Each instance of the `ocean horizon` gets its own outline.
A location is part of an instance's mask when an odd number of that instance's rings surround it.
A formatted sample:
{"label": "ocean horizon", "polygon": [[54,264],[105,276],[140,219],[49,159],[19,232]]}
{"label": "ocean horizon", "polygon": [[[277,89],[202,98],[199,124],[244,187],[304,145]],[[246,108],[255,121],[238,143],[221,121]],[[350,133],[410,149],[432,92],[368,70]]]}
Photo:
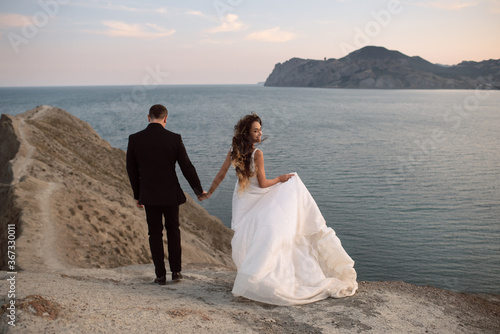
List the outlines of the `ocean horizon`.
{"label": "ocean horizon", "polygon": [[[297,172],[317,203],[328,225],[335,230],[348,254],[354,259],[359,280],[405,281],[419,285],[431,285],[449,290],[480,293],[500,293],[500,127],[500,91],[454,90],[377,90],[268,87],[242,84],[238,85],[174,85],[149,87],[135,86],[0,87],[0,113],[16,115],[44,104],[63,109],[89,123],[101,137],[115,147],[126,150],[128,135],[141,130],[147,125],[147,114],[151,104],[162,103],[169,109],[167,129],[181,134],[188,153],[199,174],[204,188],[208,189],[230,147],[233,128],[238,118],[255,111],[263,119],[263,133],[268,139],[258,146],[264,153],[268,179],[289,172]],[[231,222],[231,198],[236,178],[232,170],[213,196],[201,204],[209,213],[220,218],[227,227]],[[182,187],[192,197],[193,193],[179,172]]]}

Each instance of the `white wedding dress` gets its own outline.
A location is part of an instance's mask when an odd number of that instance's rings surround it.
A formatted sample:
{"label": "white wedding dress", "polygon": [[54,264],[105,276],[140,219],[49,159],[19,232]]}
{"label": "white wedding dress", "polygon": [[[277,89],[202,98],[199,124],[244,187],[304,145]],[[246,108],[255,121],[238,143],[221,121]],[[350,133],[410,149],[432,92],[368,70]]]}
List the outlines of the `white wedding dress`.
{"label": "white wedding dress", "polygon": [[[314,200],[296,172],[289,181],[266,188],[260,188],[256,177],[250,178],[250,184],[244,192],[238,194],[239,182],[236,183],[232,203],[232,220],[231,227],[235,232],[232,241],[232,256],[237,268],[237,274],[233,289],[234,295],[265,303],[277,305],[296,305],[310,303],[330,297],[339,298],[353,295],[357,291],[356,272],[353,267],[355,263],[344,250],[339,239],[332,228],[327,227],[324,219]],[[252,155],[252,168],[254,168],[254,151]]]}

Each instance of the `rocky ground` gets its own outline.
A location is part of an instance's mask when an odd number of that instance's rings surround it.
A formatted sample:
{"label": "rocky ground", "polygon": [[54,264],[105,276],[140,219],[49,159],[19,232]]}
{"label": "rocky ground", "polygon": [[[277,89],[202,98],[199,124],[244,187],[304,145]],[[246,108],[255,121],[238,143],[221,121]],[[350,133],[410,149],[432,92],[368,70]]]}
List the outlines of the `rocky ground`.
{"label": "rocky ground", "polygon": [[[138,265],[109,269],[72,269],[40,272],[26,271],[17,273],[17,287],[18,295],[15,327],[7,325],[6,308],[2,309],[1,332],[23,333],[242,333],[418,333],[500,333],[500,298],[496,296],[477,296],[446,291],[430,287],[421,287],[401,282],[361,282],[358,292],[352,297],[341,299],[330,299],[307,305],[288,307],[272,306],[234,297],[231,293],[235,272],[223,266],[199,264],[186,264],[184,271],[184,280],[177,283],[168,282],[164,287],[152,283],[153,265]],[[8,282],[2,277],[0,289],[6,291]]]}

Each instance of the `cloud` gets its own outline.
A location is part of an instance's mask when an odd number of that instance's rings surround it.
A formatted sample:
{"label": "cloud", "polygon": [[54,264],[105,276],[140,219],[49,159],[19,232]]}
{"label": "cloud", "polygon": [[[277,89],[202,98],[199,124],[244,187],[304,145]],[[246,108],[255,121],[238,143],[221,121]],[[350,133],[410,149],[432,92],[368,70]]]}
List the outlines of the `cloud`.
{"label": "cloud", "polygon": [[154,11],[158,13],[165,14],[169,12],[170,11],[166,8],[159,8],[155,10]]}
{"label": "cloud", "polygon": [[196,11],[192,10],[194,11],[189,11],[185,12],[185,14],[193,16],[196,16],[205,17],[206,15],[200,11]]}
{"label": "cloud", "polygon": [[246,37],[247,40],[251,40],[269,42],[286,42],[295,39],[297,36],[297,34],[291,32],[283,31],[278,27],[276,27],[271,29],[260,31],[248,34]]}
{"label": "cloud", "polygon": [[119,4],[114,4],[110,1],[106,1],[92,0],[94,1],[84,0],[79,1],[77,0],[67,1],[68,5],[99,10],[120,11],[140,13],[156,13],[165,14],[169,12],[169,9],[164,7],[156,8],[141,4],[141,6],[131,6]]}
{"label": "cloud", "polygon": [[17,14],[5,13],[0,13],[0,28],[21,27],[27,24],[26,23],[26,22],[30,22],[30,18],[26,16]]}
{"label": "cloud", "polygon": [[217,27],[210,29],[206,30],[207,33],[216,33],[225,32],[238,31],[246,28],[242,22],[238,21],[238,16],[234,14],[229,14],[225,16],[221,25]]}
{"label": "cloud", "polygon": [[478,3],[474,1],[475,2],[471,2],[457,1],[451,0],[453,1],[431,1],[419,2],[415,4],[419,6],[434,8],[446,10],[460,10],[464,8],[473,7],[477,5]]}
{"label": "cloud", "polygon": [[175,29],[168,30],[161,26],[154,24],[147,23],[145,24],[129,24],[124,22],[116,21],[104,21],[103,24],[110,29],[96,33],[102,34],[113,37],[141,38],[144,39],[155,39],[169,36],[175,34]]}

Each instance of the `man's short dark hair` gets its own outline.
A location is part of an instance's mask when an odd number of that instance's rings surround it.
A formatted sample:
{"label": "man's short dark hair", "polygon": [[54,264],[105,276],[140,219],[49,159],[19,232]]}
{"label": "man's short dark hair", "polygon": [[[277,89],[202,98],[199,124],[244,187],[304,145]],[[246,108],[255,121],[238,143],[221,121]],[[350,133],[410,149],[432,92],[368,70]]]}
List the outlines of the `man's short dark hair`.
{"label": "man's short dark hair", "polygon": [[151,107],[149,111],[149,116],[153,119],[157,120],[162,119],[168,116],[168,111],[166,107],[160,104],[156,104]]}

